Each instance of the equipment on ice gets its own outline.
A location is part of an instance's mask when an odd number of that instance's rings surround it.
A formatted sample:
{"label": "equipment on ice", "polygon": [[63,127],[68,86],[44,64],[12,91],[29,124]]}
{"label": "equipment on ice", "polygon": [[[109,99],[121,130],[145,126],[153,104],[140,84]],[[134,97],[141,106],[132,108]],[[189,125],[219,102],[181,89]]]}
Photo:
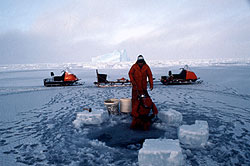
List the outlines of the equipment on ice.
{"label": "equipment on ice", "polygon": [[92,112],[92,108],[84,108],[82,109],[90,112]]}
{"label": "equipment on ice", "polygon": [[60,76],[54,76],[54,74],[55,73],[51,72],[51,78],[45,78],[44,81],[44,86],[66,86],[77,85],[81,85],[76,81],[80,81],[79,80],[76,76],[77,75],[72,74],[69,70],[70,69],[67,69],[62,71],[62,75]]}
{"label": "equipment on ice", "polygon": [[131,113],[132,111],[132,102],[131,98],[121,98],[120,101],[120,112],[123,113]]}
{"label": "equipment on ice", "polygon": [[116,115],[120,114],[119,113],[119,99],[118,99],[112,98],[114,99],[109,99],[104,101],[104,104],[107,108],[109,115],[111,114]]}
{"label": "equipment on ice", "polygon": [[123,78],[125,77],[118,79],[116,80],[118,81],[108,81],[107,78],[107,74],[100,74],[99,75],[98,70],[96,70],[97,78],[97,82],[95,82],[93,83],[99,87],[118,87],[131,86],[131,82],[127,79]]}
{"label": "equipment on ice", "polygon": [[171,70],[170,72],[169,70],[169,75],[167,76],[161,76],[161,82],[165,85],[176,85],[187,84],[200,83],[203,81],[196,81],[199,79],[193,71],[191,71],[189,67],[187,66],[189,65],[185,65],[184,68],[179,68],[183,70],[178,74],[172,74]]}

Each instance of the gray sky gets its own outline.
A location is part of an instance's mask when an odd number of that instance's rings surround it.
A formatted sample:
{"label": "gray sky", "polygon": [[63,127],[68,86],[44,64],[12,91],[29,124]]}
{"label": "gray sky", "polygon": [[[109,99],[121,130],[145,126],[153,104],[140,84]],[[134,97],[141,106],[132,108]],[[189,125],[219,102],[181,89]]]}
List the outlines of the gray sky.
{"label": "gray sky", "polygon": [[0,0],[0,64],[23,63],[85,62],[91,61],[92,57],[112,52],[116,49],[126,49],[128,55],[130,59],[135,60],[138,54],[143,54],[146,60],[177,60],[182,58],[186,59],[231,58],[250,58],[250,4],[248,0],[136,0],[21,0]]}

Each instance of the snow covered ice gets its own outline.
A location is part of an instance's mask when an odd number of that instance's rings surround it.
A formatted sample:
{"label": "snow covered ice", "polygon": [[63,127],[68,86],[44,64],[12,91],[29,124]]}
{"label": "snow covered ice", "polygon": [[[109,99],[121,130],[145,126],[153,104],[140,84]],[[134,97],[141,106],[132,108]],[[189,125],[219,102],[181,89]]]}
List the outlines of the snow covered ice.
{"label": "snow covered ice", "polygon": [[182,150],[179,143],[179,140],[165,139],[146,139],[144,143],[143,144],[143,148],[139,150],[138,160],[140,166],[179,166],[184,165],[184,159],[182,154]]}
{"label": "snow covered ice", "polygon": [[205,121],[196,120],[195,123],[196,124],[188,125],[183,125],[178,128],[178,137],[181,143],[188,147],[193,148],[197,148],[202,147],[207,144],[208,139],[209,135],[209,130],[208,123]]}
{"label": "snow covered ice", "polygon": [[[72,165],[104,165],[139,166],[138,155],[143,145],[144,140],[160,138],[178,140],[178,132],[177,127],[168,125],[160,120],[155,122],[149,131],[134,131],[129,129],[132,119],[129,115],[111,116],[100,124],[84,124],[80,120],[78,129],[73,122],[77,119],[78,114],[84,112],[83,108],[91,108],[95,113],[108,111],[104,104],[104,99],[115,98],[131,98],[131,87],[97,88],[93,84],[96,79],[96,65],[81,63],[73,63],[65,64],[4,65],[0,66],[0,165],[9,166],[44,165],[42,166],[59,165],[65,166]],[[167,111],[169,107],[182,114],[182,125],[195,124],[195,120],[206,121],[209,125],[209,137],[208,144],[203,148],[187,148],[181,144],[183,156],[187,156],[184,162],[186,166],[202,165],[206,166],[237,165],[250,165],[250,134],[250,120],[249,116],[250,108],[250,80],[249,73],[250,69],[249,60],[243,63],[230,63],[233,61],[207,61],[203,63],[199,61],[190,61],[189,65],[196,74],[203,80],[203,84],[165,86],[160,83],[156,82],[153,91],[148,92],[160,112]],[[43,87],[43,79],[49,76],[51,71],[59,73],[68,66],[85,84],[81,86],[61,87]],[[100,72],[107,73],[110,80],[114,80],[123,77],[128,78],[128,71],[132,63],[126,62],[122,63],[104,63]],[[147,61],[151,68],[156,81],[170,70],[174,73],[179,73],[179,68],[183,66],[184,62],[153,62]],[[156,124],[167,128],[157,128]]]}
{"label": "snow covered ice", "polygon": [[178,127],[181,123],[183,118],[181,113],[173,109],[168,109],[168,111],[162,111],[164,110],[159,111],[158,116],[159,119],[162,119],[160,120],[170,126],[176,126]]}
{"label": "snow covered ice", "polygon": [[103,110],[94,110],[90,112],[85,110],[85,111],[77,113],[76,119],[73,122],[74,126],[78,128],[85,124],[98,125],[99,125],[104,122],[108,119],[108,115],[107,111]]}

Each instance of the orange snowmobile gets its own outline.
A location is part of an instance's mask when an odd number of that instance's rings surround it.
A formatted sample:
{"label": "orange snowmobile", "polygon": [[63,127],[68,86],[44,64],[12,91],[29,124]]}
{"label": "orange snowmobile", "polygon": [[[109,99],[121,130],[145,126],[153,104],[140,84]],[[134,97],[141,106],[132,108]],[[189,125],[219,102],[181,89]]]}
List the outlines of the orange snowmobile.
{"label": "orange snowmobile", "polygon": [[60,76],[54,76],[54,74],[55,73],[51,72],[51,78],[48,78],[44,79],[44,86],[66,86],[77,85],[80,83],[76,82],[80,80],[76,77],[77,76],[73,74],[68,70],[70,69],[67,69],[62,71],[62,75]]}
{"label": "orange snowmobile", "polygon": [[186,84],[201,83],[201,81],[196,81],[199,79],[194,72],[193,73],[187,65],[185,65],[184,68],[181,68],[182,71],[178,74],[172,74],[171,70],[170,72],[169,70],[169,75],[167,76],[161,76],[161,82],[165,85],[175,85]]}

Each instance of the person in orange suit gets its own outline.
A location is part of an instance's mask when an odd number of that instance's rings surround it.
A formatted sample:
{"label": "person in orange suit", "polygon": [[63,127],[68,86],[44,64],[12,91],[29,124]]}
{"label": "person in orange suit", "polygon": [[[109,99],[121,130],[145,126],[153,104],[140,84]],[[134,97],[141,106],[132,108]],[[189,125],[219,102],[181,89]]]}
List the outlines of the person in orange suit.
{"label": "person in orange suit", "polygon": [[[131,68],[129,72],[130,82],[131,80],[132,86],[132,111],[131,115],[133,116],[133,120],[131,126],[132,129],[139,129],[148,130],[151,123],[151,119],[158,113],[158,111],[155,105],[152,101],[148,93],[147,88],[147,78],[148,78],[150,86],[150,90],[153,90],[153,80],[152,73],[150,68],[146,63],[142,55],[138,55],[137,61]],[[151,109],[153,110],[153,113],[150,117],[149,114]]]}

